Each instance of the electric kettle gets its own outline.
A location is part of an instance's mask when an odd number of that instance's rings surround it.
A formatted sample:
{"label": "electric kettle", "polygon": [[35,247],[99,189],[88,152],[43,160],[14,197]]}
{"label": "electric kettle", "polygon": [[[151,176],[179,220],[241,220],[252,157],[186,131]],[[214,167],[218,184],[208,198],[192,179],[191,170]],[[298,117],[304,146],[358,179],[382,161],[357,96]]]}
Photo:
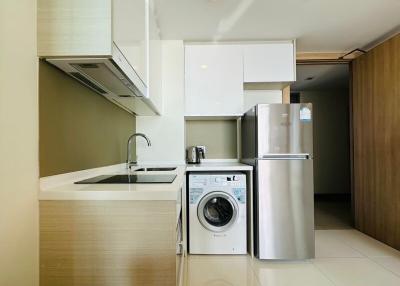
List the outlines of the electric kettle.
{"label": "electric kettle", "polygon": [[203,159],[205,158],[206,148],[205,146],[192,146],[187,149],[187,163],[190,164],[199,164],[201,163],[201,159]]}

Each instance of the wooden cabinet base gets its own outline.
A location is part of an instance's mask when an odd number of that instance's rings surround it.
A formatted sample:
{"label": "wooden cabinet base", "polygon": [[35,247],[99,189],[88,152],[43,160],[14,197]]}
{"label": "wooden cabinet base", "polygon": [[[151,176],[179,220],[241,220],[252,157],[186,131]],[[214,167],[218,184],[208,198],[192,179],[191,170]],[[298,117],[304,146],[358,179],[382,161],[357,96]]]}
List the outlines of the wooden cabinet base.
{"label": "wooden cabinet base", "polygon": [[103,285],[110,286],[139,285],[143,286],[160,285],[176,285],[176,201],[41,201],[40,206],[40,286],[99,286]]}

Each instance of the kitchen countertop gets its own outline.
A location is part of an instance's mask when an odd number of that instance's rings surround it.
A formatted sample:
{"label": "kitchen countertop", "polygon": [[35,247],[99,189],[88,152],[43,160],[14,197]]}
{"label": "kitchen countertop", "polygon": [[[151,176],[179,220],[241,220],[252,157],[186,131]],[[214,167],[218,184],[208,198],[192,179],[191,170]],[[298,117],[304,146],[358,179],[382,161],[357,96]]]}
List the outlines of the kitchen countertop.
{"label": "kitchen countertop", "polygon": [[187,164],[186,167],[186,171],[252,171],[253,167],[249,165],[244,164],[237,162],[203,162],[205,163],[197,164]]}
{"label": "kitchen countertop", "polygon": [[[151,172],[152,175],[161,174],[176,174],[177,176],[173,183],[139,184],[74,184],[74,182],[100,175],[129,174],[123,164],[106,170],[101,171],[102,167],[93,172],[87,171],[79,172],[75,172],[76,175],[70,175],[66,174],[57,176],[53,176],[53,178],[41,178],[41,189],[39,193],[39,200],[155,200],[163,200],[180,201],[181,194],[181,190],[184,181],[185,169],[184,165],[177,166],[177,169],[173,171],[157,171]],[[130,173],[134,172],[134,170],[143,167],[151,167],[149,166],[136,166]],[[135,174],[144,174],[147,172],[135,172]],[[53,182],[49,183],[50,179]]]}
{"label": "kitchen countertop", "polygon": [[[39,200],[152,200],[157,201],[164,200],[177,201],[180,205],[181,195],[181,190],[183,186],[186,171],[251,171],[254,167],[236,162],[222,162],[215,161],[211,162],[205,162],[200,164],[174,165],[178,168],[173,171],[157,171],[151,172],[152,175],[161,174],[176,174],[177,176],[173,183],[149,184],[75,184],[73,183],[79,181],[100,175],[104,175],[127,174],[128,172],[123,164],[76,172],[47,177],[40,179],[40,185]],[[140,165],[135,167],[131,172],[135,172],[135,174],[144,174],[147,172],[136,172],[133,170],[145,167],[153,167],[150,165]],[[162,166],[167,168],[167,165]]]}

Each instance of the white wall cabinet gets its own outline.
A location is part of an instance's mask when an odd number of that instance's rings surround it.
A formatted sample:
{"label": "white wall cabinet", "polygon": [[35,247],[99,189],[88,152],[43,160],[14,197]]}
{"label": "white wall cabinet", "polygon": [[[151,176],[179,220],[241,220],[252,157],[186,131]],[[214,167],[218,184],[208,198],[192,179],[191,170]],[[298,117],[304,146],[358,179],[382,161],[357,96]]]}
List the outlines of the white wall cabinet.
{"label": "white wall cabinet", "polygon": [[[295,41],[281,41],[279,42],[269,42],[245,44],[188,44],[185,48],[185,115],[187,119],[202,117],[238,117],[245,111],[248,101],[244,92],[244,84],[267,83],[268,89],[277,89],[281,93],[280,83],[292,82],[296,80]],[[275,88],[271,88],[270,83],[274,83]]]}
{"label": "white wall cabinet", "polygon": [[148,86],[147,69],[147,65],[146,61],[148,54],[147,27],[147,21],[146,16],[148,12],[148,3],[144,0],[112,0],[112,22],[113,40],[114,42],[122,52],[146,86]]}
{"label": "white wall cabinet", "polygon": [[295,47],[294,41],[289,41],[285,42],[275,42],[244,45],[243,47],[244,69],[244,83],[258,83],[281,82],[292,82],[296,80],[296,70]]}
{"label": "white wall cabinet", "polygon": [[[129,59],[135,70],[146,86],[146,97],[142,98],[123,98],[125,97],[114,98],[118,103],[135,112],[136,115],[153,115],[154,113],[145,112],[149,107],[155,112],[161,116],[163,112],[162,85],[161,71],[162,67],[161,58],[161,40],[159,27],[158,27],[154,11],[154,0],[113,0],[114,5],[119,2],[119,9],[125,8],[131,12],[120,11],[119,15],[121,19],[115,19],[119,27],[118,32],[115,32],[114,39],[120,48]],[[145,25],[138,25],[133,27],[135,22],[143,23]],[[136,7],[136,11],[131,10]],[[118,16],[115,11],[114,16]]]}
{"label": "white wall cabinet", "polygon": [[149,0],[149,6],[146,10],[147,24],[147,30],[146,34],[147,38],[146,69],[147,75],[146,75],[148,90],[147,88],[148,97],[151,99],[152,103],[161,115],[163,112],[162,85],[162,44],[161,39],[160,32],[155,15],[154,8],[154,0]]}
{"label": "white wall cabinet", "polygon": [[161,113],[162,107],[160,71],[161,67],[161,47],[158,29],[152,8],[152,0],[38,0],[38,56],[44,58],[84,58],[88,57],[97,58],[112,58],[115,47],[122,53],[139,78],[135,84],[144,97],[122,97],[111,93],[106,95],[106,98],[125,109],[137,115],[152,115]]}
{"label": "white wall cabinet", "polygon": [[243,102],[243,65],[242,48],[238,45],[193,45],[185,45],[185,117],[210,116],[233,116],[242,114]]}

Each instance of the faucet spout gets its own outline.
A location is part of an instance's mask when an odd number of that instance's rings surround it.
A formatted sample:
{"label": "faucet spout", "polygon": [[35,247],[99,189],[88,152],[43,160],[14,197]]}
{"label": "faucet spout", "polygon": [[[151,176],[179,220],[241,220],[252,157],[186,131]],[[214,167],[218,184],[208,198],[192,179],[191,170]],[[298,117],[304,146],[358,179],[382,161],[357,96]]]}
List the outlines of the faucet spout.
{"label": "faucet spout", "polygon": [[147,143],[148,146],[151,146],[151,142],[150,140],[145,134],[141,133],[133,133],[129,138],[127,144],[127,159],[126,161],[127,165],[127,169],[129,169],[131,165],[134,165],[138,163],[130,158],[132,157],[131,152],[131,145],[133,141],[133,139],[137,137],[141,137],[145,139]]}

